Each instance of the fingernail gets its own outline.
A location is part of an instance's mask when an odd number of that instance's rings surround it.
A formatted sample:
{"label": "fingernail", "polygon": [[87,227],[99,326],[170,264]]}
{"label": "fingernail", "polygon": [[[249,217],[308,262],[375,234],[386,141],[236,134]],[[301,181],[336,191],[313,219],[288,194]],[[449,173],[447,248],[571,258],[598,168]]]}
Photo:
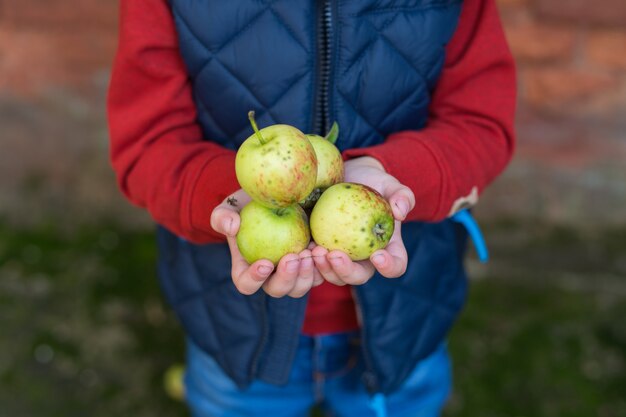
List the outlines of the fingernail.
{"label": "fingernail", "polygon": [[228,218],[222,222],[222,226],[225,233],[229,235],[230,235],[231,231],[232,219]]}
{"label": "fingernail", "polygon": [[344,261],[344,259],[340,257],[332,257],[334,258],[330,258],[330,260],[331,264],[335,266],[339,266],[343,265]]}
{"label": "fingernail", "polygon": [[297,260],[290,260],[292,261],[288,261],[286,265],[286,271],[290,273],[297,272],[299,265],[299,261]]}
{"label": "fingernail", "polygon": [[384,264],[385,260],[385,258],[382,254],[378,254],[372,257],[372,262],[375,264],[380,265]]}
{"label": "fingernail", "polygon": [[408,213],[409,207],[406,201],[402,199],[401,199],[397,201],[396,200],[396,205],[398,208],[403,219],[404,218],[405,218]]}
{"label": "fingernail", "polygon": [[264,277],[268,276],[272,271],[273,269],[268,266],[264,265],[262,265],[257,268],[257,272],[260,273],[258,274]]}

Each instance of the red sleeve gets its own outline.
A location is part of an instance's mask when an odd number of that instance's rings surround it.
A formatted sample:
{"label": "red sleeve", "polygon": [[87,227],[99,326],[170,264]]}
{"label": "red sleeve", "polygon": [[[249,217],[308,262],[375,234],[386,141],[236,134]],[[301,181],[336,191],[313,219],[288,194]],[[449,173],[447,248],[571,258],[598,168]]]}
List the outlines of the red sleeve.
{"label": "red sleeve", "polygon": [[210,227],[211,210],[230,193],[239,188],[235,175],[234,163],[235,153],[212,142],[203,140],[200,128],[196,121],[196,111],[186,70],[179,53],[177,37],[171,12],[166,0],[150,0],[138,1],[122,0],[121,5],[119,44],[114,64],[107,103],[111,146],[111,159],[121,190],[134,203],[147,209],[156,221],[173,232],[197,243],[223,240],[221,236]]}
{"label": "red sleeve", "polygon": [[416,207],[408,216],[408,220],[438,221],[447,217],[458,199],[470,195],[473,188],[479,193],[502,171],[512,156],[514,145],[514,121],[516,90],[514,62],[506,42],[494,0],[465,0],[457,31],[448,45],[445,66],[431,101],[429,121],[425,129],[418,131],[404,131],[390,135],[382,145],[345,151],[345,157],[372,156],[379,160],[390,174],[412,189],[416,197]]}

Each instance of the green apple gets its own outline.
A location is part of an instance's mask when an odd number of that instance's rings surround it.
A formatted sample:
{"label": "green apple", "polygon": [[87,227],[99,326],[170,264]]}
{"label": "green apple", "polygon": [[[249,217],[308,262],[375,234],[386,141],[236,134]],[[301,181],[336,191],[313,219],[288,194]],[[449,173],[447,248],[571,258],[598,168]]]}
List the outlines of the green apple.
{"label": "green apple", "polygon": [[326,137],[310,134],[306,135],[313,146],[315,151],[318,163],[317,168],[317,177],[314,189],[305,200],[300,203],[304,208],[312,208],[323,192],[329,187],[342,181],[344,173],[342,156],[335,144],[339,131],[338,124],[335,122]]}
{"label": "green apple", "polygon": [[184,379],[185,367],[180,364],[176,364],[169,367],[165,373],[163,379],[164,388],[166,392],[171,398],[179,401],[183,401],[185,397],[185,391],[183,379]]}
{"label": "green apple", "polygon": [[329,250],[340,250],[344,252],[354,261],[368,259],[373,252],[386,247],[394,231],[394,217],[389,203],[376,191],[366,185],[351,183],[340,183],[330,187],[323,193],[313,209],[310,220],[311,232],[314,241]]}
{"label": "green apple", "polygon": [[261,259],[269,259],[275,266],[284,255],[290,253],[298,253],[305,249],[310,242],[310,234],[307,216],[302,208],[297,204],[283,208],[269,208],[253,200],[244,207],[240,214],[241,223],[237,237],[237,245],[245,260],[250,264]]}
{"label": "green apple", "polygon": [[259,131],[254,118],[254,112],[249,112],[249,118],[255,133],[243,142],[236,155],[235,169],[237,178],[241,188],[245,191],[255,200],[269,207],[281,208],[295,204],[307,197],[314,188],[317,175],[317,159],[312,145],[303,133],[295,127],[287,125],[272,125]]}

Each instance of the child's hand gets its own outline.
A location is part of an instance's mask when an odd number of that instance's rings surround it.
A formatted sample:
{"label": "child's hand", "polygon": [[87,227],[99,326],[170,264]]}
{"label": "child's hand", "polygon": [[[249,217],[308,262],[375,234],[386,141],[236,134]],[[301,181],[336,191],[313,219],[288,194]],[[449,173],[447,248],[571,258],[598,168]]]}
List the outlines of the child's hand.
{"label": "child's hand", "polygon": [[401,222],[415,205],[415,199],[412,191],[386,172],[380,162],[370,157],[361,157],[345,162],[345,181],[364,184],[369,186],[381,193],[383,197],[389,201],[396,221],[394,233],[387,247],[372,254],[369,260],[353,262],[344,252],[336,250],[329,253],[326,249],[320,246],[315,247],[312,252],[316,267],[325,279],[337,285],[358,285],[363,284],[371,278],[376,270],[382,275],[388,278],[394,278],[403,275],[406,270],[408,259],[407,253],[401,237]]}
{"label": "child's hand", "polygon": [[296,298],[304,296],[312,287],[322,283],[323,279],[314,266],[310,249],[306,249],[298,254],[286,254],[279,262],[275,271],[273,264],[268,260],[259,260],[250,265],[244,259],[237,246],[236,239],[240,224],[239,212],[251,199],[243,190],[239,190],[213,210],[211,217],[211,226],[217,231],[226,236],[230,250],[232,263],[231,276],[236,287],[242,294],[249,295],[255,293],[261,286],[268,295],[275,297],[291,296]]}

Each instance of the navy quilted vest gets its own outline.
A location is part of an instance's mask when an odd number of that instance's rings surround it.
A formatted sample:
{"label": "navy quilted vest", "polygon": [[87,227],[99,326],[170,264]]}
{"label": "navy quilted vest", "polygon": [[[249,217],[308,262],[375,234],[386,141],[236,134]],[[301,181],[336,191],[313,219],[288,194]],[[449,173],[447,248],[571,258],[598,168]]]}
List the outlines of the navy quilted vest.
{"label": "navy quilted vest", "polygon": [[[422,128],[426,123],[431,92],[435,88],[445,57],[445,47],[456,29],[461,6],[460,0],[171,0],[182,54],[192,81],[199,122],[206,138],[235,150],[252,132],[246,117],[248,110],[255,109],[260,127],[275,123],[289,123],[306,132],[323,134],[334,119],[342,130],[337,144],[340,150],[382,143],[387,135],[401,130]],[[279,385],[287,380],[303,319],[306,299],[273,299],[260,291],[251,297],[239,294],[231,282],[229,252],[224,244],[193,245],[161,228],[159,232],[161,284],[189,336],[215,359],[242,388],[256,378]],[[371,391],[393,392],[403,381],[416,363],[433,351],[445,337],[465,299],[466,280],[462,265],[466,232],[450,220],[434,224],[408,223],[402,229],[410,260],[406,275],[393,281],[377,276],[354,291],[362,319],[363,347],[368,369],[362,378]]]}

